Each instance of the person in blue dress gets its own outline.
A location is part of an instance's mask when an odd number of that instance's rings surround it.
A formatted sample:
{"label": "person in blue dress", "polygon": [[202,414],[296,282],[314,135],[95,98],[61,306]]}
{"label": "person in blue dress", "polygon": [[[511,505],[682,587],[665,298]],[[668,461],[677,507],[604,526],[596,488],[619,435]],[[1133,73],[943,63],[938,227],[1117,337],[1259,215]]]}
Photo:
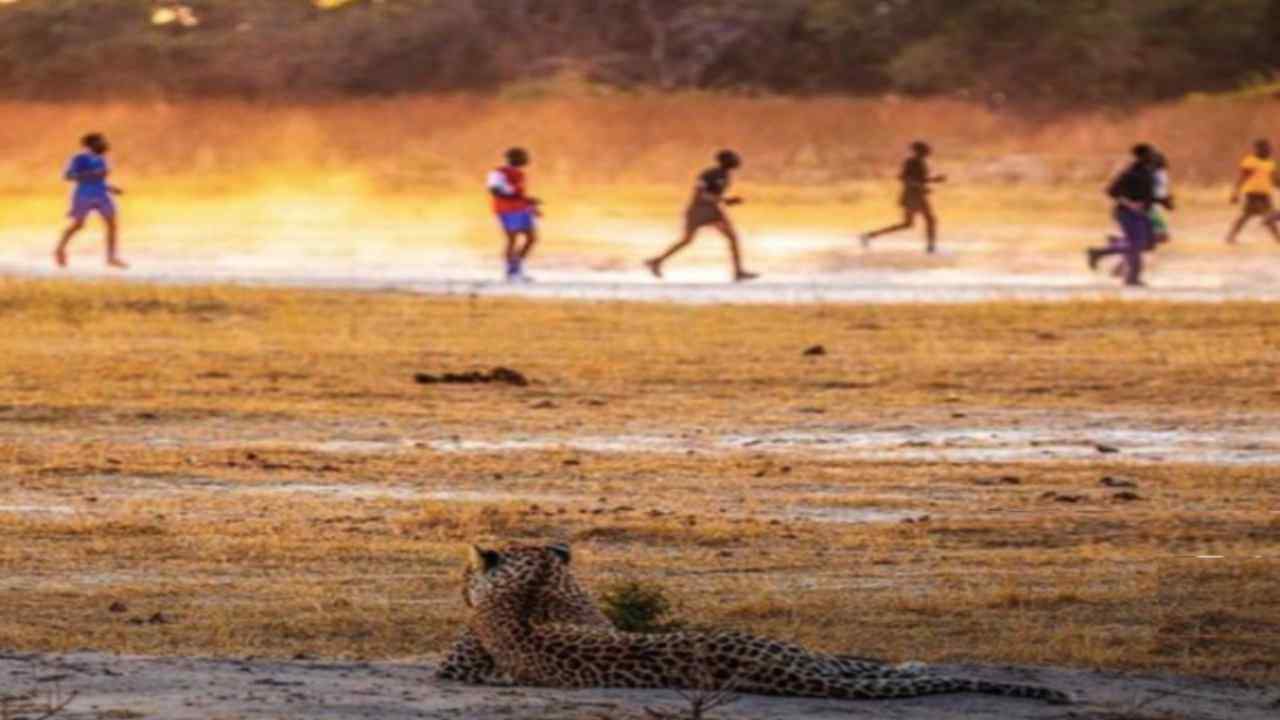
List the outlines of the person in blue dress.
{"label": "person in blue dress", "polygon": [[64,175],[66,180],[76,184],[71,201],[70,217],[72,222],[64,231],[55,252],[55,259],[59,267],[67,266],[67,248],[71,239],[83,228],[86,220],[91,213],[97,212],[106,225],[107,265],[123,269],[129,266],[120,259],[118,251],[118,224],[116,207],[112,196],[123,194],[121,189],[107,182],[110,170],[105,157],[111,147],[101,133],[91,133],[83,137],[81,142],[85,150],[72,158]]}

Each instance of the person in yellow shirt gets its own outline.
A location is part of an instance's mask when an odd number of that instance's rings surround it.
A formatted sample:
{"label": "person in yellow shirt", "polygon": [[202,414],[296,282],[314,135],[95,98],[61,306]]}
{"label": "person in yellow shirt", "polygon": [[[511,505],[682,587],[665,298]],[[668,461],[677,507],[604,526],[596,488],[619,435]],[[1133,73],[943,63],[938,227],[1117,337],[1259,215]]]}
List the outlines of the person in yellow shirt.
{"label": "person in yellow shirt", "polygon": [[1255,143],[1254,152],[1243,159],[1240,166],[1240,173],[1232,193],[1231,202],[1238,205],[1243,194],[1244,200],[1243,212],[1231,229],[1226,240],[1228,244],[1236,243],[1238,235],[1252,217],[1260,217],[1276,241],[1280,243],[1280,231],[1277,227],[1280,216],[1275,213],[1273,201],[1277,164],[1273,157],[1270,143],[1266,140],[1259,140]]}

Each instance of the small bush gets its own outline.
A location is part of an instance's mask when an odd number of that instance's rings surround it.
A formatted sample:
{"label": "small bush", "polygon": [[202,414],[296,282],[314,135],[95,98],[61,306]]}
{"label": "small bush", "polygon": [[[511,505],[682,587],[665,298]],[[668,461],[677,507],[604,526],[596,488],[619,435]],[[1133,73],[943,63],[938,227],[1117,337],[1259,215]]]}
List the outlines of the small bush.
{"label": "small bush", "polygon": [[683,623],[668,619],[672,611],[672,603],[667,597],[664,589],[659,586],[637,582],[625,582],[614,585],[607,589],[602,598],[604,612],[618,629],[626,632],[649,633],[673,632],[683,627]]}

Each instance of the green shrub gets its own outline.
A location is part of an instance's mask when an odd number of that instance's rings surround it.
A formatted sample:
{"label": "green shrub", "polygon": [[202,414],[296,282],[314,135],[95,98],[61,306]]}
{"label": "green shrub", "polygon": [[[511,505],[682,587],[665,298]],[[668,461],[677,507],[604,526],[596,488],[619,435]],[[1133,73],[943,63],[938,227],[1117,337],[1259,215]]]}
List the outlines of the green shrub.
{"label": "green shrub", "polygon": [[626,632],[649,633],[673,632],[684,626],[682,622],[668,619],[672,611],[672,604],[662,587],[656,585],[637,582],[626,582],[616,584],[607,589],[602,598],[603,610],[618,629]]}

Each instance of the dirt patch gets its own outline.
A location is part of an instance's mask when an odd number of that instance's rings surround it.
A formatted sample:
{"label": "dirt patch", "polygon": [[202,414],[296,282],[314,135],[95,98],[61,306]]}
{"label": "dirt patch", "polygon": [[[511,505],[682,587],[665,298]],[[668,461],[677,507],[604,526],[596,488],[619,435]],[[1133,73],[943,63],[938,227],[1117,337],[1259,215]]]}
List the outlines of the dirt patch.
{"label": "dirt patch", "polygon": [[[576,435],[531,434],[498,438],[453,436],[441,438],[379,440],[333,439],[316,441],[274,440],[265,445],[329,453],[388,454],[419,450],[466,454],[515,453],[560,450],[615,454],[647,453],[676,455],[692,453],[733,454],[746,452],[778,454],[800,453],[862,460],[966,463],[971,464],[1046,462],[1094,462],[1105,456],[1109,462],[1138,465],[1161,464],[1275,465],[1280,462],[1280,434],[1268,428],[1245,427],[1210,430],[1166,430],[1140,426],[1099,429],[1061,421],[1055,424],[995,426],[991,425],[956,428],[921,427],[843,426],[801,428],[753,433],[654,434]],[[1111,453],[1097,450],[1098,438],[1106,438]],[[210,444],[206,441],[188,440],[177,444],[195,447]]]}
{"label": "dirt patch", "polygon": [[434,375],[423,373],[419,373],[414,376],[415,382],[422,385],[451,384],[467,385],[478,384],[502,384],[520,387],[527,387],[530,383],[528,378],[518,371],[504,367],[498,367],[488,372],[474,371],[462,373],[447,373],[440,375]]}
{"label": "dirt patch", "polygon": [[[0,682],[10,694],[40,695],[54,689],[65,697],[75,693],[60,719],[75,720],[121,717],[203,720],[214,716],[249,720],[300,717],[316,720],[455,718],[494,720],[516,717],[539,720],[638,719],[648,717],[647,709],[673,712],[689,706],[676,692],[603,690],[571,691],[509,687],[476,687],[433,680],[434,663],[290,662],[125,657],[95,654],[52,655],[0,653]],[[1036,718],[1171,717],[1205,720],[1272,720],[1280,688],[1247,688],[1236,684],[1164,677],[1142,677],[1043,668],[940,666],[938,672],[995,680],[1043,684],[1072,692],[1081,702],[1069,709],[1031,701],[980,695],[955,695],[891,701],[851,701],[771,698],[744,695],[712,716],[724,720],[761,720],[790,717],[832,720],[854,717],[908,717],[918,720]]]}

